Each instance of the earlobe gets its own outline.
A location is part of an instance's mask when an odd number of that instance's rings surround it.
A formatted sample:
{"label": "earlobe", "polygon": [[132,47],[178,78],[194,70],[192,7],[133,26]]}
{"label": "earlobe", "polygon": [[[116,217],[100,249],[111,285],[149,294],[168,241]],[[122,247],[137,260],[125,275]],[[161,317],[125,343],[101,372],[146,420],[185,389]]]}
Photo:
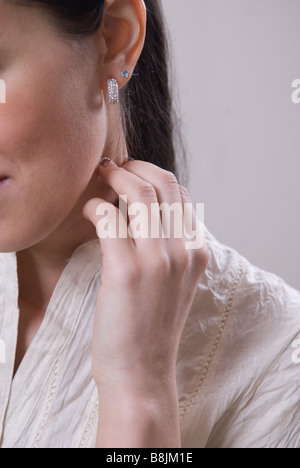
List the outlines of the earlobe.
{"label": "earlobe", "polygon": [[[120,88],[130,79],[131,75],[130,71],[134,69],[142,51],[144,44],[146,32],[146,18],[147,20],[146,8],[143,0],[109,0],[106,4],[103,15],[103,21],[101,31],[106,47],[106,51],[103,58],[103,72],[105,75],[105,82],[112,76],[118,79]],[[120,77],[120,80],[116,77]]]}

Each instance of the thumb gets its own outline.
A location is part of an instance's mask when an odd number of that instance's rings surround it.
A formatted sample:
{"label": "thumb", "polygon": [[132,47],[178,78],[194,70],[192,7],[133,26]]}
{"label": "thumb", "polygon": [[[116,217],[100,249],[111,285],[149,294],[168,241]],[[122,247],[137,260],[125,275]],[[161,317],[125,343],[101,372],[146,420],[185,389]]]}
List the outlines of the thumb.
{"label": "thumb", "polygon": [[133,246],[133,242],[129,235],[128,231],[127,220],[125,221],[124,216],[116,206],[100,198],[93,198],[86,203],[82,211],[82,214],[84,218],[93,223],[96,228],[98,237],[99,237],[102,250],[111,256],[116,255],[119,259],[126,255],[126,257]]}

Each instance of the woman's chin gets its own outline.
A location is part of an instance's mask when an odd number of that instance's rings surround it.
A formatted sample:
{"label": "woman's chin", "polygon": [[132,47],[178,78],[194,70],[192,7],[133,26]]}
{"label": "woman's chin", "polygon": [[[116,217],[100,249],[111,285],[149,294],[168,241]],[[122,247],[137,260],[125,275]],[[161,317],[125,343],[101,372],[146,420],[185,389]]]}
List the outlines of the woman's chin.
{"label": "woman's chin", "polygon": [[30,241],[23,236],[22,237],[16,236],[16,230],[14,230],[14,233],[9,234],[11,233],[4,234],[6,233],[1,232],[0,237],[0,253],[5,253],[16,252],[24,250],[34,244],[34,242],[31,243]]}
{"label": "woman's chin", "polygon": [[19,246],[19,243],[12,240],[4,240],[0,234],[0,253],[6,253],[15,252],[25,249],[21,247],[23,246]]}

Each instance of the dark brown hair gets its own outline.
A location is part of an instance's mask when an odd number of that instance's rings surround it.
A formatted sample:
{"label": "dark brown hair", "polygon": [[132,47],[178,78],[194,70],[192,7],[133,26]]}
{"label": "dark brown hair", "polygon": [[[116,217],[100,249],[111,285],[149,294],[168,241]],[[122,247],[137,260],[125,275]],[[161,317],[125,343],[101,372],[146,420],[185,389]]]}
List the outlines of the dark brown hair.
{"label": "dark brown hair", "polygon": [[[176,82],[173,75],[172,64],[170,60],[170,44],[163,11],[160,0],[144,0],[147,11],[147,30],[145,44],[131,79],[121,90],[120,98],[123,126],[129,155],[137,159],[147,161],[174,173],[182,185],[187,184],[188,174],[184,145],[181,130],[181,123],[177,116],[176,104],[170,88],[175,90]],[[71,38],[84,38],[95,33],[101,24],[103,14],[104,0],[14,0],[15,4],[43,7],[61,32]]]}

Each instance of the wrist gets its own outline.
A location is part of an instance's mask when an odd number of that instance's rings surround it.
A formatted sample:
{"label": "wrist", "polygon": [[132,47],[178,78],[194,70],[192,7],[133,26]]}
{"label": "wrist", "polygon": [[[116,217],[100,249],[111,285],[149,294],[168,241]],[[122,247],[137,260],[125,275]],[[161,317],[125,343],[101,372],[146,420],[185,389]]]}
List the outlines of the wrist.
{"label": "wrist", "polygon": [[180,433],[178,396],[176,384],[173,382],[167,385],[163,385],[158,389],[139,392],[136,388],[121,387],[117,388],[105,387],[98,389],[99,393],[99,410],[98,447],[102,448],[109,447],[136,447],[151,448],[149,447],[171,448],[180,448]]}
{"label": "wrist", "polygon": [[167,373],[164,375],[159,377],[157,376],[153,377],[147,372],[140,372],[133,375],[129,373],[125,375],[118,374],[114,379],[111,374],[109,379],[103,379],[96,381],[100,401],[123,400],[132,401],[163,401],[166,397],[170,402],[170,397],[178,402],[178,396],[175,372]]}

